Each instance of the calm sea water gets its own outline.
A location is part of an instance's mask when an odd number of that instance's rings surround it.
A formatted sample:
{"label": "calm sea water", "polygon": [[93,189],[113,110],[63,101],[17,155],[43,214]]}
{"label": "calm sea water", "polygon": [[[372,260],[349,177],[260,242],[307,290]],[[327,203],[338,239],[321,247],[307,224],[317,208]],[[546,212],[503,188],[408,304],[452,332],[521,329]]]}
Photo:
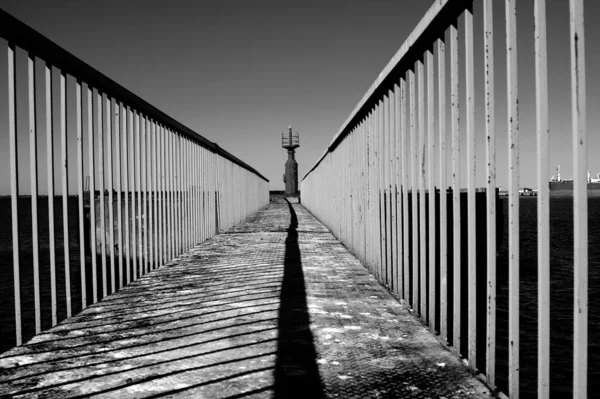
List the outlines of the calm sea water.
{"label": "calm sea water", "polygon": [[[573,204],[571,198],[552,198],[550,204],[551,222],[551,266],[551,383],[552,397],[558,398],[570,394],[572,390],[573,280]],[[520,202],[520,309],[521,349],[520,356],[520,384],[523,397],[535,397],[537,373],[537,203],[535,197],[523,197]],[[600,314],[600,198],[589,198],[589,393],[600,390]],[[14,332],[14,316],[11,215],[9,198],[0,198],[0,265],[3,277],[0,281],[0,295],[3,299],[0,309],[0,351],[4,351],[15,345]],[[502,197],[500,206],[504,207],[504,235],[498,250],[497,265],[498,269],[497,326],[498,343],[497,348],[497,386],[507,393],[508,367],[507,361],[508,327],[508,201]],[[31,198],[21,198],[19,202],[19,235],[21,247],[21,292],[24,341],[34,336],[34,321],[31,222]],[[42,317],[42,329],[51,327],[49,246],[48,235],[47,198],[39,198],[40,262]],[[72,287],[72,301],[74,314],[81,309],[81,299],[78,210],[76,198],[68,198],[69,234],[69,253],[72,265],[69,279]],[[55,201],[55,218],[58,313],[59,321],[66,317],[63,229],[62,222],[62,198],[57,197]],[[86,260],[86,275],[91,276],[91,259],[88,253]],[[86,288],[90,303],[92,287],[88,281]],[[98,286],[100,295],[103,290]]]}
{"label": "calm sea water", "polygon": [[[573,198],[550,198],[550,239],[551,311],[550,366],[551,396],[557,398],[571,396],[572,389],[573,335]],[[536,397],[537,369],[537,199],[533,197],[522,197],[520,203],[520,327],[520,387],[523,397]],[[600,388],[600,295],[600,198],[589,198],[589,253],[589,359],[588,392],[598,392]],[[507,361],[508,331],[508,239],[508,199],[501,199],[505,218],[503,243],[498,249],[498,295],[497,300],[498,342],[497,353],[498,359],[497,370],[498,386],[507,393],[508,366]]]}

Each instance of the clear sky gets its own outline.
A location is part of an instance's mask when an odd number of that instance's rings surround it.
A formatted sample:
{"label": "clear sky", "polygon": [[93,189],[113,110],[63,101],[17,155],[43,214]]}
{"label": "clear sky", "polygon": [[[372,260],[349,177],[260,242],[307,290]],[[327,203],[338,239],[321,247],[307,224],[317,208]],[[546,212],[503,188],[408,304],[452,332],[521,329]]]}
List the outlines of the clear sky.
{"label": "clear sky", "polygon": [[[290,123],[300,134],[301,146],[297,152],[300,179],[311,168],[362,96],[432,4],[431,0],[230,1],[43,0],[0,0],[0,7],[172,117],[245,161],[271,180],[270,189],[283,189],[282,177],[286,156],[279,139]],[[551,174],[560,162],[564,178],[572,176],[570,125],[570,85],[568,41],[568,0],[549,1],[548,18],[549,31],[551,131]],[[533,20],[532,1],[519,2],[519,67],[522,145],[522,186],[535,187],[535,117],[533,60]],[[600,172],[600,141],[598,123],[600,57],[597,50],[599,7],[591,0],[585,2],[588,85],[589,166],[594,174]],[[507,158],[505,81],[504,1],[495,3],[496,21],[498,152],[498,185],[507,185]],[[477,184],[484,186],[483,79],[481,3],[475,0],[476,87],[478,144]],[[20,151],[21,193],[28,193],[28,149],[27,126],[25,118],[20,125]],[[6,97],[0,94],[0,169],[8,171]],[[0,93],[6,93],[6,49],[0,53]],[[8,173],[1,173],[0,194],[8,194]],[[26,108],[26,88],[19,88],[20,102]],[[19,55],[22,67],[18,72],[25,77],[25,53]],[[40,131],[40,154],[45,154],[43,135]],[[45,186],[45,179],[40,178],[40,187]]]}

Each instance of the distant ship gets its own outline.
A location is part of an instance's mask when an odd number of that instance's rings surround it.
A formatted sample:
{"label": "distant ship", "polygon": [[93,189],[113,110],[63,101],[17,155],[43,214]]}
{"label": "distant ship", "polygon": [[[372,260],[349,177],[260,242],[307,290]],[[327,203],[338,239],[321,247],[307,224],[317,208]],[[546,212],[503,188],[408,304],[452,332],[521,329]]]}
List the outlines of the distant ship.
{"label": "distant ship", "polygon": [[[549,195],[553,197],[573,197],[573,180],[569,179],[565,180],[561,179],[560,169],[560,165],[557,166],[557,175],[552,177],[549,182]],[[587,187],[588,197],[600,197],[600,173],[596,174],[596,178],[591,177],[591,173],[588,170]]]}

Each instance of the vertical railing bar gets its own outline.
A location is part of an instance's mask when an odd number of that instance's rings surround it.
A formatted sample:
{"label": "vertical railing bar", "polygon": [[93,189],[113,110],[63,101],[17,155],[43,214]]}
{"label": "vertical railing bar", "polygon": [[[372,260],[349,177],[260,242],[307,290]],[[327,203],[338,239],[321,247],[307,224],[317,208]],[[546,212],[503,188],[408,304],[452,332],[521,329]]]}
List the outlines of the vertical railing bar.
{"label": "vertical railing bar", "polygon": [[574,186],[573,190],[574,246],[574,325],[573,340],[574,344],[573,355],[573,398],[587,398],[588,350],[588,237],[587,158],[586,81],[584,24],[584,0],[570,0],[571,85],[572,115],[572,129]]}
{"label": "vertical railing bar", "polygon": [[175,225],[175,253],[178,258],[181,253],[181,200],[180,169],[181,154],[180,143],[180,138],[179,134],[174,134],[174,146],[173,150],[174,162],[174,174],[176,210]]}
{"label": "vertical railing bar", "polygon": [[177,245],[178,242],[177,237],[177,195],[176,191],[177,187],[176,183],[175,154],[175,150],[176,134],[173,130],[171,135],[170,152],[171,173],[172,201],[172,257],[177,257],[179,253],[178,254]]}
{"label": "vertical railing bar", "polygon": [[[118,278],[117,289],[123,288],[123,230],[122,223],[123,219],[122,204],[122,182],[121,159],[121,122],[120,118],[121,112],[121,102],[115,101],[114,123],[115,137],[115,149],[116,153],[115,158],[116,176],[117,188],[116,186],[117,196],[117,239],[118,261]],[[117,280],[116,279],[113,275],[113,280]]]}
{"label": "vertical railing bar", "polygon": [[194,169],[195,173],[195,180],[196,188],[195,192],[196,198],[195,208],[196,218],[196,244],[201,242],[200,234],[200,230],[202,221],[201,219],[200,198],[200,152],[200,148],[197,143],[195,146],[195,165]]}
{"label": "vertical railing bar", "polygon": [[159,216],[158,229],[159,254],[158,267],[162,266],[164,263],[164,244],[163,239],[164,235],[163,233],[165,225],[163,208],[164,204],[164,181],[163,158],[163,141],[164,127],[160,123],[157,127],[157,157],[156,162],[158,162],[158,173],[158,207]]}
{"label": "vertical railing bar", "polygon": [[[390,241],[392,249],[390,271],[390,286],[393,291],[399,293],[397,282],[398,258],[398,253],[396,201],[396,137],[396,94],[393,87],[388,91],[389,103],[389,111],[388,115],[389,121],[389,137],[390,142],[389,147],[389,183],[388,188],[390,192],[389,199],[389,203],[391,227]],[[356,143],[353,144],[353,149],[356,157]],[[351,215],[357,215],[356,210],[352,210]],[[354,142],[356,142],[356,135],[358,134],[355,130],[354,135]],[[355,229],[353,222],[352,231]],[[357,162],[352,163],[357,165]]]}
{"label": "vertical railing bar", "polygon": [[453,203],[453,291],[454,295],[453,302],[453,346],[456,353],[460,356],[461,326],[461,319],[460,315],[461,303],[461,239],[460,235],[461,231],[460,198],[460,135],[459,88],[458,55],[458,21],[455,21],[450,27],[451,73],[451,97],[452,145],[452,181]]}
{"label": "vertical railing bar", "polygon": [[37,153],[36,87],[35,72],[35,55],[28,52],[28,99],[29,121],[29,135],[30,179],[31,201],[32,245],[34,288],[35,326],[36,335],[41,332],[41,315],[40,292],[40,280],[39,275],[40,271],[39,256],[39,246],[38,213],[37,205],[38,195],[38,176]]}
{"label": "vertical railing bar", "polygon": [[210,219],[208,213],[208,184],[209,186],[208,177],[208,168],[207,164],[208,156],[208,152],[206,148],[203,148],[203,163],[202,168],[203,174],[202,179],[203,177],[203,218],[204,216],[203,225],[203,239],[205,240],[209,238],[209,232],[208,228]]}
{"label": "vertical railing bar", "polygon": [[185,251],[189,250],[190,246],[191,237],[190,230],[191,225],[190,216],[190,186],[189,182],[190,170],[190,165],[189,140],[186,138],[184,141],[184,170],[183,168],[185,183],[185,230],[186,234],[185,247]]}
{"label": "vertical railing bar", "polygon": [[181,219],[182,223],[181,227],[182,235],[182,254],[187,250],[188,240],[188,223],[187,206],[188,202],[187,177],[187,139],[182,135],[180,145],[180,160],[181,180],[182,186],[181,190],[182,194],[182,206],[181,210],[182,214]]}
{"label": "vertical railing bar", "polygon": [[174,256],[178,257],[180,253],[179,248],[179,242],[180,244],[179,235],[179,185],[177,180],[178,176],[178,169],[177,167],[179,158],[178,154],[179,154],[177,145],[178,141],[178,134],[173,131],[172,155],[173,169],[173,185],[174,207],[173,231],[174,239]]}
{"label": "vertical railing bar", "polygon": [[105,100],[106,108],[106,138],[107,142],[106,144],[108,153],[107,156],[107,171],[108,179],[107,179],[109,223],[109,232],[110,266],[110,279],[111,293],[115,293],[115,255],[114,250],[115,246],[114,231],[114,206],[113,183],[113,159],[112,154],[113,150],[112,135],[112,99],[107,95]]}
{"label": "vertical railing bar", "polygon": [[438,72],[438,85],[439,153],[440,207],[440,241],[439,245],[440,251],[440,334],[443,343],[447,343],[448,334],[447,315],[447,283],[448,279],[447,272],[447,184],[447,168],[446,127],[447,123],[446,114],[446,69],[445,42],[444,33],[442,37],[438,38],[437,42]]}
{"label": "vertical railing bar", "polygon": [[419,181],[418,185],[420,190],[419,201],[419,222],[420,252],[419,256],[420,260],[419,265],[420,283],[420,301],[419,315],[425,323],[427,319],[426,303],[427,295],[426,273],[427,267],[426,237],[425,196],[426,183],[425,180],[426,173],[425,169],[426,161],[426,145],[427,147],[425,132],[425,106],[424,67],[422,58],[417,62],[418,68],[418,125],[419,131],[418,136],[419,160],[418,158]]}
{"label": "vertical railing bar", "polygon": [[434,117],[434,105],[433,50],[431,47],[426,53],[427,73],[427,98],[428,102],[427,106],[428,132],[428,172],[429,194],[428,198],[429,212],[429,260],[428,264],[429,282],[429,295],[428,306],[429,314],[428,316],[430,331],[435,334],[436,307],[435,304],[436,293],[435,289],[436,273],[436,242],[435,209],[436,194],[435,185],[435,156]]}
{"label": "vertical railing bar", "polygon": [[194,236],[193,247],[199,242],[198,235],[199,218],[198,201],[198,184],[197,180],[198,174],[198,147],[195,141],[192,145],[192,157],[193,164],[192,168],[193,182],[193,194],[194,198],[193,207],[193,220]]}
{"label": "vertical railing bar", "polygon": [[170,224],[171,220],[170,215],[170,190],[169,147],[170,132],[168,127],[163,127],[163,160],[164,186],[165,196],[164,200],[165,210],[165,234],[164,238],[165,242],[165,259],[164,263],[168,263],[171,259],[170,252],[170,243],[171,235]]}
{"label": "vertical railing bar", "polygon": [[159,163],[157,143],[158,143],[158,136],[160,133],[160,127],[157,120],[155,121],[153,127],[154,130],[152,136],[152,164],[153,174],[152,174],[154,190],[154,257],[154,269],[158,268],[160,265],[160,244],[159,235],[160,219],[158,210],[159,206],[160,193],[159,188]]}
{"label": "vertical railing bar", "polygon": [[65,277],[65,286],[66,306],[67,318],[72,316],[71,301],[70,263],[68,220],[68,165],[67,136],[67,113],[66,104],[67,100],[66,95],[66,73],[61,70],[60,79],[60,115],[61,137],[61,158],[62,180],[63,218],[64,259]]}
{"label": "vertical railing bar", "polygon": [[413,271],[412,288],[412,297],[411,307],[417,315],[419,311],[418,307],[419,291],[418,283],[419,257],[419,250],[418,246],[419,242],[418,227],[418,206],[417,197],[418,193],[417,178],[418,152],[416,117],[415,72],[409,69],[409,88],[410,102],[411,158],[411,189],[412,211],[411,219],[412,223],[412,267]]}
{"label": "vertical railing bar", "polygon": [[150,262],[148,266],[148,271],[153,270],[155,266],[154,263],[155,258],[154,255],[156,248],[156,243],[154,240],[156,229],[156,216],[155,212],[156,188],[154,184],[154,179],[156,175],[156,171],[154,167],[156,163],[154,155],[154,142],[155,124],[153,120],[148,119],[148,179],[148,194],[150,198],[148,200],[148,247],[150,252],[149,256]]}
{"label": "vertical railing bar", "polygon": [[180,226],[181,236],[181,248],[180,253],[183,254],[187,249],[187,185],[186,187],[187,181],[186,165],[187,161],[186,144],[186,138],[181,134],[179,145],[179,157],[180,183],[181,199],[180,218],[181,222]]}
{"label": "vertical railing bar", "polygon": [[166,129],[166,168],[167,172],[166,177],[168,200],[167,220],[168,218],[167,227],[168,229],[167,234],[168,262],[173,258],[173,231],[172,227],[173,219],[173,210],[172,187],[171,162],[171,143],[172,133],[170,129]]}
{"label": "vertical railing bar", "polygon": [[188,251],[193,247],[194,241],[194,216],[195,218],[194,209],[194,195],[193,174],[194,170],[193,147],[193,141],[188,138],[188,151],[187,149],[188,157],[188,179],[189,201],[188,210],[189,236]]}
{"label": "vertical railing bar", "polygon": [[200,147],[200,160],[199,171],[200,193],[200,203],[201,208],[200,210],[201,214],[200,237],[202,243],[206,238],[206,226],[205,228],[207,222],[206,215],[205,190],[206,185],[205,176],[205,149],[202,147]]}
{"label": "vertical railing bar", "polygon": [[384,185],[382,161],[383,155],[383,128],[382,124],[383,118],[383,100],[379,100],[377,104],[376,119],[375,121],[376,125],[375,129],[377,144],[377,158],[376,171],[377,169],[376,181],[378,206],[377,211],[377,224],[379,231],[377,236],[378,238],[378,260],[377,277],[381,282],[383,274],[382,271],[386,261],[384,252],[385,250],[385,240],[385,228],[384,221],[382,221],[383,201],[382,196],[382,189]]}
{"label": "vertical railing bar", "polygon": [[130,189],[129,182],[130,178],[129,169],[129,149],[128,142],[133,130],[131,126],[131,118],[129,118],[129,106],[123,104],[122,121],[122,126],[124,133],[122,136],[123,154],[123,173],[124,209],[124,220],[125,224],[124,241],[124,250],[125,260],[124,264],[125,270],[125,284],[128,285],[131,281],[131,273],[130,269],[131,265],[130,260],[131,256],[130,225],[130,216],[129,207]]}
{"label": "vertical railing bar", "polygon": [[57,325],[57,305],[56,282],[56,259],[55,236],[54,201],[54,141],[53,118],[52,83],[52,72],[50,64],[46,63],[45,67],[46,97],[46,123],[47,171],[48,199],[49,242],[50,264],[51,307],[52,326]]}
{"label": "vertical railing bar", "polygon": [[[483,7],[484,20],[485,86],[485,104],[486,154],[486,169],[487,181],[486,208],[487,244],[487,331],[486,358],[486,377],[488,386],[495,390],[496,326],[496,164],[495,111],[494,59],[493,32],[493,0],[484,0]],[[542,190],[542,184],[537,187]]]}
{"label": "vertical railing bar", "polygon": [[[388,112],[388,97],[384,94],[382,98],[380,109],[380,125],[379,129],[380,135],[380,195],[380,216],[382,228],[382,264],[380,281],[387,286],[388,282],[389,248],[388,225],[389,225],[386,202],[388,181],[387,164],[388,150],[387,152],[388,128],[387,118]],[[344,198],[345,196],[342,192]]]}
{"label": "vertical railing bar", "polygon": [[159,214],[158,210],[159,202],[159,193],[158,178],[159,168],[158,170],[159,163],[157,145],[157,140],[160,128],[157,121],[154,121],[153,125],[152,144],[152,158],[153,180],[153,206],[154,222],[153,226],[154,238],[153,240],[154,244],[154,258],[153,267],[154,269],[158,268],[160,264],[159,259],[160,252],[159,229]]}
{"label": "vertical railing bar", "polygon": [[384,121],[384,137],[383,148],[384,174],[385,178],[384,183],[384,190],[383,188],[385,211],[385,223],[386,231],[385,235],[386,259],[385,282],[388,288],[392,288],[391,276],[392,260],[392,238],[391,221],[392,223],[390,201],[391,197],[390,182],[390,145],[391,139],[390,130],[390,102],[391,98],[389,92],[384,95],[384,105],[383,109]]}
{"label": "vertical railing bar", "polygon": [[216,160],[214,160],[212,151],[207,151],[207,157],[206,161],[207,169],[207,179],[208,185],[207,200],[208,220],[207,227],[208,225],[207,237],[212,237],[214,234],[215,213],[213,209],[215,202],[214,194],[216,173]]}
{"label": "vertical railing bar", "polygon": [[98,141],[98,152],[99,174],[99,185],[100,207],[100,230],[102,235],[101,240],[101,252],[102,274],[102,297],[107,296],[106,275],[106,241],[105,218],[105,206],[104,183],[104,137],[103,130],[103,96],[99,89],[97,92],[97,109]]}
{"label": "vertical railing bar", "polygon": [[473,371],[477,370],[476,363],[476,251],[476,224],[475,220],[476,214],[475,192],[476,178],[476,155],[474,123],[475,114],[474,95],[473,18],[472,4],[464,11],[465,31],[465,63],[466,115],[467,178],[468,236],[468,338],[468,365]]}
{"label": "vertical railing bar", "polygon": [[549,201],[548,171],[549,165],[548,159],[549,151],[548,98],[546,27],[546,7],[545,0],[535,0],[534,7],[536,90],[537,159],[538,207],[537,211],[538,231],[538,397],[549,397],[550,393],[549,387],[550,347],[550,278]]}
{"label": "vertical railing bar", "polygon": [[9,142],[10,164],[11,196],[12,230],[13,264],[14,297],[15,307],[15,326],[16,346],[22,345],[21,299],[20,294],[21,289],[20,282],[19,236],[18,221],[18,199],[19,191],[17,137],[17,122],[18,118],[17,111],[16,87],[17,83],[16,78],[16,49],[13,43],[8,42],[8,100],[9,122]]}
{"label": "vertical railing bar", "polygon": [[80,280],[81,288],[81,309],[85,309],[87,305],[86,279],[85,232],[84,195],[84,177],[83,172],[84,168],[83,151],[83,129],[84,125],[82,112],[84,106],[82,92],[82,84],[81,80],[76,80],[76,123],[77,145],[77,160],[78,192],[79,227]]}
{"label": "vertical railing bar", "polygon": [[[373,237],[373,182],[373,145],[372,120],[373,110],[370,110],[368,114],[365,118],[364,126],[365,134],[365,146],[366,150],[365,157],[365,188],[366,192],[365,199],[365,227],[366,231],[365,235],[369,237]],[[369,270],[372,270],[373,260],[373,240],[365,240],[366,263]],[[326,181],[326,187],[330,187],[329,183]],[[324,197],[329,195],[324,193]]]}
{"label": "vertical railing bar", "polygon": [[402,152],[402,167],[403,173],[402,177],[403,225],[403,263],[404,299],[406,304],[410,304],[409,258],[409,227],[408,208],[409,204],[408,199],[408,186],[409,182],[408,171],[408,145],[407,122],[406,75],[403,75],[400,81],[400,100],[401,130]]}
{"label": "vertical railing bar", "polygon": [[[90,243],[92,274],[92,300],[94,304],[98,301],[97,282],[97,245],[96,228],[97,224],[96,219],[95,190],[95,145],[93,116],[93,88],[88,85],[87,89],[88,143],[88,165],[90,181],[89,190],[90,216]],[[53,305],[53,319],[56,315],[55,308]],[[52,209],[50,209],[49,214],[53,214]],[[49,186],[49,196],[51,195]],[[55,302],[55,295],[53,299]],[[54,287],[54,284],[50,284]]]}
{"label": "vertical railing bar", "polygon": [[171,181],[170,152],[171,131],[165,126],[165,135],[164,139],[165,155],[164,161],[165,167],[165,184],[166,206],[166,229],[165,231],[166,235],[165,239],[166,243],[166,262],[169,262],[172,258],[172,230],[171,226],[172,222],[172,204],[171,187],[172,179]]}
{"label": "vertical railing bar", "polygon": [[359,155],[360,169],[359,173],[360,187],[359,193],[360,205],[359,215],[360,219],[360,228],[359,233],[360,239],[360,243],[359,243],[361,255],[360,259],[363,264],[367,265],[367,246],[363,237],[367,234],[365,230],[367,227],[367,208],[368,194],[367,190],[366,177],[368,165],[367,164],[367,151],[366,130],[365,126],[366,122],[366,117],[364,117],[360,123],[359,127],[360,133],[359,144],[363,150]]}
{"label": "vertical railing bar", "polygon": [[196,187],[195,182],[195,143],[190,140],[189,148],[190,156],[190,172],[190,179],[191,201],[190,207],[191,239],[190,248],[193,248],[196,242],[197,213],[195,205],[196,205],[195,199],[196,199],[195,191]]}
{"label": "vertical railing bar", "polygon": [[[402,145],[402,138],[400,133],[401,127],[401,116],[400,93],[400,88],[399,83],[394,83],[394,96],[395,130],[394,128],[395,144],[394,148],[395,156],[395,182],[394,189],[396,213],[396,282],[397,292],[400,298],[404,298],[405,294],[404,290],[403,279],[404,252],[403,247],[404,238],[403,231],[403,226],[404,220],[402,214],[402,209],[401,198],[402,194],[400,172],[402,169],[401,163]],[[356,151],[363,151],[360,147]],[[361,239],[365,239],[361,235]]]}
{"label": "vertical railing bar", "polygon": [[[374,109],[372,109],[367,120],[367,141],[369,150],[368,157],[368,188],[369,192],[368,213],[368,236],[371,237],[375,234],[374,229],[374,206],[375,192],[374,185],[375,181],[374,176],[375,175],[374,168],[375,163],[374,150],[374,134],[373,129]],[[374,240],[370,240],[367,242],[369,267],[373,274],[375,259],[374,251],[375,247]],[[332,187],[329,184],[328,187]]]}
{"label": "vertical railing bar", "polygon": [[169,235],[170,237],[170,260],[177,256],[176,251],[176,232],[175,225],[176,213],[175,199],[176,201],[175,190],[175,182],[174,159],[173,155],[174,153],[174,149],[175,133],[172,131],[170,131],[169,144],[169,177],[171,204],[170,219],[170,228],[171,230]]}
{"label": "vertical railing bar", "polygon": [[132,281],[137,280],[138,257],[137,230],[136,226],[139,215],[139,212],[136,212],[136,208],[139,201],[136,179],[138,173],[137,141],[139,138],[139,130],[137,112],[132,108],[130,111],[129,126],[131,130],[130,140],[131,156],[131,171],[130,175],[131,181],[131,248],[131,254],[132,268],[131,273]]}
{"label": "vertical railing bar", "polygon": [[137,221],[137,238],[136,242],[137,250],[137,261],[136,267],[134,270],[134,280],[143,275],[143,242],[142,238],[143,234],[142,225],[143,220],[142,209],[142,174],[141,170],[142,166],[141,153],[141,129],[140,125],[143,121],[139,111],[135,114],[136,127],[135,125],[136,143],[136,150],[135,154],[136,162],[136,172],[137,204],[137,213],[136,217]]}
{"label": "vertical railing bar", "polygon": [[506,22],[507,78],[507,112],[509,135],[509,263],[509,385],[509,397],[518,399],[519,393],[519,251],[519,146],[518,101],[517,52],[517,29],[516,25],[517,13],[515,0],[506,0]]}
{"label": "vertical railing bar", "polygon": [[150,120],[144,115],[142,118],[141,133],[142,141],[141,145],[142,151],[142,178],[143,200],[142,204],[143,226],[143,274],[148,274],[149,260],[149,206],[148,208],[149,200],[149,174],[150,174],[148,162],[149,162],[148,157],[149,153],[148,146],[149,140],[148,138],[150,129],[149,128],[149,124]]}

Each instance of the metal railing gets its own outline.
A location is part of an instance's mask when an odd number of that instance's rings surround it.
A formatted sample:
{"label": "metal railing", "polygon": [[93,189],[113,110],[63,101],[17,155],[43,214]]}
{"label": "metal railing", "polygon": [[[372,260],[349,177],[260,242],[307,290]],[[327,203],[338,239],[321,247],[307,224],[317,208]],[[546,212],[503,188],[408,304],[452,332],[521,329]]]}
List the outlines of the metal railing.
{"label": "metal railing", "polygon": [[[485,83],[477,99],[484,102],[484,125],[478,140],[485,140],[485,194],[476,194],[475,67],[474,57],[473,0],[439,0],[434,3],[349,116],[324,153],[302,180],[302,201],[305,207],[325,224],[366,266],[381,282],[389,286],[442,340],[463,356],[471,369],[479,373],[490,387],[496,388],[497,308],[497,242],[501,237],[496,171],[497,137],[495,111],[502,105],[495,102],[500,75],[495,77],[494,20],[492,0],[477,0],[483,27],[481,68]],[[574,182],[573,225],[574,232],[573,393],[576,398],[587,398],[588,253],[586,91],[583,0],[570,0],[571,98]],[[534,0],[535,88],[537,143],[537,275],[538,308],[537,317],[537,391],[540,398],[550,396],[550,254],[548,152],[548,102],[546,1]],[[506,75],[507,120],[508,168],[508,366],[507,392],[511,398],[519,397],[520,354],[519,317],[523,308],[519,305],[520,263],[519,211],[520,153],[516,0],[506,0],[504,4]],[[460,100],[465,99],[465,139],[461,138]],[[461,190],[461,161],[465,178],[467,190]],[[459,45],[459,25],[465,40]],[[483,330],[477,327],[485,319]],[[467,150],[461,154],[461,143]],[[465,76],[463,93],[460,86]]]}
{"label": "metal railing", "polygon": [[[0,9],[0,36],[8,42],[8,112],[10,167],[10,207],[12,242],[13,295],[3,291],[4,307],[14,299],[14,344],[21,345],[24,339],[23,328],[33,330],[25,337],[42,332],[42,320],[52,317],[45,327],[49,327],[164,264],[201,242],[228,228],[268,203],[268,181],[255,170],[223,149],[184,126]],[[28,112],[30,201],[20,196],[19,171],[24,166],[19,157],[18,145],[25,131],[16,124]],[[28,87],[28,105],[23,109],[17,99],[18,86]],[[60,154],[57,161],[54,156],[55,126],[59,126]],[[39,179],[47,181],[47,201],[39,192]],[[40,158],[39,148],[45,155],[45,173],[38,173]],[[22,303],[27,303],[33,314],[24,320]],[[39,130],[45,130],[45,147],[37,143]],[[61,185],[60,196],[56,196],[55,179],[59,172]],[[45,113],[41,119],[36,105],[45,102]],[[27,53],[27,65],[18,61],[22,50]],[[38,74],[45,78],[42,86],[35,80]],[[76,173],[75,189],[68,187]],[[75,114],[75,123],[66,116]],[[49,303],[42,302],[43,297],[49,297]],[[41,88],[46,98],[38,96]],[[31,274],[32,281],[22,276]]]}

